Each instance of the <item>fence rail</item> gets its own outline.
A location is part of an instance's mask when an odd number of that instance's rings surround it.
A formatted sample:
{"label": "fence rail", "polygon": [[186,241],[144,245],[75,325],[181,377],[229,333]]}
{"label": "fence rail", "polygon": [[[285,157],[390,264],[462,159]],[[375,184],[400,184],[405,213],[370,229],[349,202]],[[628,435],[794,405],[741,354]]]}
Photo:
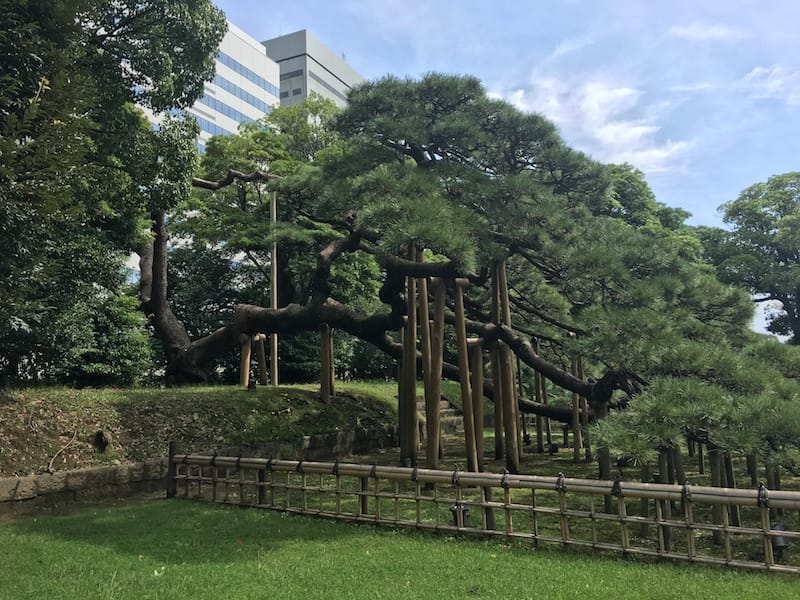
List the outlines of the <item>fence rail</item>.
{"label": "fence rail", "polygon": [[690,486],[523,475],[464,472],[358,464],[171,453],[167,495],[252,506],[347,521],[527,540],[536,545],[543,543],[580,546],[632,554],[751,569],[800,573],[800,552],[791,547],[800,543],[800,492]]}

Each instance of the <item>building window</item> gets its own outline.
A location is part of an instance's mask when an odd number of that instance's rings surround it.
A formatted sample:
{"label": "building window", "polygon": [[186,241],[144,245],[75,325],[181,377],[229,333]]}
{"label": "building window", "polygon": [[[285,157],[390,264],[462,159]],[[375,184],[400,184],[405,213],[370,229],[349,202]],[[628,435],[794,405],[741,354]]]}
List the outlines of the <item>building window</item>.
{"label": "building window", "polygon": [[292,90],[292,94],[293,96],[297,96],[302,94],[302,88],[296,88]]}
{"label": "building window", "polygon": [[280,80],[282,81],[303,75],[303,69],[288,72],[280,75]]}
{"label": "building window", "polygon": [[288,98],[289,96],[289,92],[287,91],[284,91],[280,92],[280,97],[281,99]]}

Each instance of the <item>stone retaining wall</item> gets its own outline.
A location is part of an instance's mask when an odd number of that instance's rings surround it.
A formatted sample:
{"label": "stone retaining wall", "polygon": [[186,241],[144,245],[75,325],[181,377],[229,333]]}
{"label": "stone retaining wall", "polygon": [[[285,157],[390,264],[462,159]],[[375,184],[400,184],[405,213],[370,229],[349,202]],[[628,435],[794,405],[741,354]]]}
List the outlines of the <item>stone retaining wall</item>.
{"label": "stone retaining wall", "polygon": [[[22,514],[66,504],[88,502],[112,498],[124,498],[139,494],[166,491],[167,459],[162,458],[139,463],[130,463],[74,470],[59,471],[26,477],[0,478],[0,514]],[[340,458],[348,455],[366,453],[396,445],[396,429],[372,431],[339,432],[303,437],[291,442],[276,441],[253,448],[227,448],[215,450],[220,455],[260,456],[290,459],[316,460]],[[207,449],[181,448],[182,452],[204,451]]]}
{"label": "stone retaining wall", "polygon": [[56,472],[24,477],[0,479],[0,514],[16,513],[20,514],[64,504],[88,502],[104,499],[129,497],[138,494],[155,492],[166,489],[167,459],[161,458],[138,463],[125,463],[114,465]]}

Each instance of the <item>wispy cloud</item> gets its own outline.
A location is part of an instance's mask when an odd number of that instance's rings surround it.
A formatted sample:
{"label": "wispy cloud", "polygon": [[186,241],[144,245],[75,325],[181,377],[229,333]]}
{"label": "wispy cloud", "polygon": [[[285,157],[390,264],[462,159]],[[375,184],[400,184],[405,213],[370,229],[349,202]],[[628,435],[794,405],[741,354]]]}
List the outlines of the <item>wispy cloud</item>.
{"label": "wispy cloud", "polygon": [[770,99],[782,101],[791,106],[800,105],[800,70],[794,70],[782,64],[776,64],[770,67],[759,66],[753,69],[743,78],[739,81],[737,87],[748,93],[751,98],[758,99]]}
{"label": "wispy cloud", "polygon": [[609,81],[599,78],[578,83],[552,77],[539,77],[527,88],[514,90],[502,96],[522,110],[541,113],[555,122],[574,146],[590,154],[598,160],[615,163],[628,162],[647,173],[658,173],[676,170],[694,143],[687,140],[662,140],[659,118],[670,108],[663,102],[650,105],[642,103],[643,92],[635,87],[616,85]]}
{"label": "wispy cloud", "polygon": [[669,35],[690,41],[734,41],[746,39],[751,37],[750,33],[743,29],[736,27],[726,25],[695,22],[687,25],[671,27],[668,31]]}

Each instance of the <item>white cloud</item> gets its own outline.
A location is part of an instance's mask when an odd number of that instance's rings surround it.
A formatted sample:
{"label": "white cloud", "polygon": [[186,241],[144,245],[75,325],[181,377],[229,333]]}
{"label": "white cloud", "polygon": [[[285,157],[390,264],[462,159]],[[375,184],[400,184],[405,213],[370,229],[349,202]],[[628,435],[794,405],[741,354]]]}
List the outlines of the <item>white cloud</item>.
{"label": "white cloud", "polygon": [[601,161],[617,163],[628,162],[647,173],[667,172],[677,169],[694,142],[686,140],[661,140],[661,127],[658,120],[669,111],[670,105],[664,102],[648,105],[642,103],[643,91],[632,87],[616,85],[609,81],[598,78],[582,82],[571,83],[555,77],[535,78],[530,88],[514,90],[501,96],[522,110],[540,113],[553,120],[572,145]]}
{"label": "white cloud", "polygon": [[734,41],[746,39],[752,36],[748,32],[742,29],[735,27],[717,24],[707,24],[696,22],[682,26],[673,26],[667,31],[671,36],[690,41]]}
{"label": "white cloud", "polygon": [[800,105],[800,70],[794,70],[782,64],[777,64],[770,67],[759,66],[753,69],[743,78],[738,82],[738,88],[747,92],[753,99],[773,99],[782,101],[791,106]]}

